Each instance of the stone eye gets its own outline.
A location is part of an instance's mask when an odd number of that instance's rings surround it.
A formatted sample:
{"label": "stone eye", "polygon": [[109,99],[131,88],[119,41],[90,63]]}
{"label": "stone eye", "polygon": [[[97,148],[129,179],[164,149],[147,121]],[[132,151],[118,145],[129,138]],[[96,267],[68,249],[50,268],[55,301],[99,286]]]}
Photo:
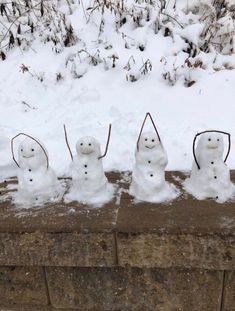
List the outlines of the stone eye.
{"label": "stone eye", "polygon": [[91,143],[89,143],[89,146],[91,146]]}
{"label": "stone eye", "polygon": [[21,149],[21,152],[23,152],[23,149]]}
{"label": "stone eye", "polygon": [[31,151],[34,152],[34,149],[32,147]]}
{"label": "stone eye", "polygon": [[217,139],[217,141],[220,141],[220,139]]}
{"label": "stone eye", "polygon": [[79,144],[82,146],[83,146],[83,143]]}
{"label": "stone eye", "polygon": [[152,139],[152,143],[153,142],[156,140]]}
{"label": "stone eye", "polygon": [[145,142],[146,141],[149,139],[145,138]]}
{"label": "stone eye", "polygon": [[211,138],[208,138],[208,141],[211,141]]}

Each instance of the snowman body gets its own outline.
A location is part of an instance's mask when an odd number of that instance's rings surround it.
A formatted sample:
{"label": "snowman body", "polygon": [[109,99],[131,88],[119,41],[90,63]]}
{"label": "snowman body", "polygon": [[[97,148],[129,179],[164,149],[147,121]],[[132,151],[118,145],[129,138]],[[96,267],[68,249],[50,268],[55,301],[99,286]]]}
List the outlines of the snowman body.
{"label": "snowman body", "polygon": [[199,140],[196,150],[196,156],[199,166],[199,168],[194,160],[190,177],[184,183],[185,189],[195,197],[200,200],[208,198],[212,198],[221,203],[227,200],[233,196],[234,192],[234,186],[230,179],[230,171],[226,164],[224,163],[223,156],[224,149],[223,136],[218,133],[211,132],[202,134]]}
{"label": "snowman body", "polygon": [[140,200],[150,202],[161,202],[173,199],[177,196],[176,188],[165,180],[165,169],[167,165],[168,161],[167,154],[158,138],[155,133],[151,132],[145,132],[147,133],[142,133],[138,144],[139,148],[135,153],[135,158],[136,160],[132,175],[132,180],[129,193],[137,199]]}
{"label": "snowman body", "polygon": [[43,150],[39,144],[27,137],[20,145],[18,150],[19,166],[17,174],[18,180],[18,190],[15,197],[15,203],[18,204],[23,205],[26,207],[30,206],[39,205],[49,202],[53,202],[61,198],[63,192],[63,188],[60,182],[59,182],[55,173],[51,168],[47,168],[47,159],[45,154]]}
{"label": "snowman body", "polygon": [[109,184],[104,172],[103,167],[102,159],[100,158],[101,154],[100,145],[97,140],[92,137],[82,137],[77,143],[76,146],[77,154],[74,158],[74,160],[71,165],[72,175],[72,180],[71,187],[69,192],[65,198],[65,202],[76,201],[86,204],[102,204],[108,202],[112,198],[113,192],[113,187]]}

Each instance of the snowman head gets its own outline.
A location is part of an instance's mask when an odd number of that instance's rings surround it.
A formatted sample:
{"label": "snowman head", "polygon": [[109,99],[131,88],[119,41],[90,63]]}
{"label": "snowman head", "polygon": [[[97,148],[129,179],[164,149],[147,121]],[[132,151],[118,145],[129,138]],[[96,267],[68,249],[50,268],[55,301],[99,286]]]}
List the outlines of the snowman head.
{"label": "snowman head", "polygon": [[99,157],[101,153],[100,149],[100,145],[98,141],[95,138],[87,136],[79,139],[76,145],[77,154],[80,155],[95,156]]}
{"label": "snowman head", "polygon": [[33,168],[37,168],[41,166],[47,166],[48,164],[48,157],[45,148],[38,141],[34,140],[29,137],[26,137],[20,144],[18,149],[18,153],[19,165],[21,167],[26,165],[27,166],[30,162],[30,166]]}
{"label": "snowman head", "polygon": [[199,140],[197,147],[197,152],[200,153],[210,153],[219,156],[223,157],[224,147],[223,135],[217,132],[207,132],[203,134],[202,134]]}
{"label": "snowman head", "polygon": [[154,150],[160,147],[161,147],[161,143],[158,136],[157,136],[155,132],[149,131],[141,134],[138,145],[139,146],[139,150],[145,151],[149,151]]}
{"label": "snowman head", "polygon": [[[225,157],[224,162],[225,164],[230,153],[231,147],[231,135],[228,133],[223,131],[215,130],[206,130],[195,135],[193,142],[193,154],[195,162],[199,170],[200,170],[201,166],[198,160],[199,160],[198,157],[201,157],[206,156],[207,158],[211,156],[219,158],[223,156],[224,146],[223,136],[221,135],[226,135],[228,139],[228,150]],[[196,148],[196,141],[199,136],[200,138]]]}

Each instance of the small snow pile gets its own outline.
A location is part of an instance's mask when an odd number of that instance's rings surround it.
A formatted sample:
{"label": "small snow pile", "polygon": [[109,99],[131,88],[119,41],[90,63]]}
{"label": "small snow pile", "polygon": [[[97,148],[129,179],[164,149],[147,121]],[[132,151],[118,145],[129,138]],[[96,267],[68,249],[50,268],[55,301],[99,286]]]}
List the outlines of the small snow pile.
{"label": "small snow pile", "polygon": [[47,152],[45,148],[39,141],[32,138],[28,136],[21,142],[18,148],[18,161],[17,163],[19,167],[17,175],[18,181],[17,192],[13,193],[13,200],[15,204],[25,208],[29,207],[42,205],[49,202],[55,202],[60,201],[62,197],[64,192],[64,188],[62,184],[58,180],[55,173],[49,166],[48,156]]}
{"label": "small snow pile", "polygon": [[207,131],[202,133],[197,145],[195,153],[195,160],[192,166],[191,176],[184,182],[184,186],[186,190],[198,199],[201,200],[208,198],[215,199],[218,203],[222,203],[231,198],[235,196],[235,186],[230,180],[230,171],[225,162],[227,158],[228,153],[224,162],[223,158],[224,146],[223,138],[222,134],[215,131]]}
{"label": "small snow pile", "polygon": [[[132,175],[132,181],[130,187],[130,194],[139,200],[155,203],[159,203],[172,200],[177,197],[179,193],[175,186],[165,181],[165,169],[167,165],[168,161],[167,155],[159,136],[156,130],[156,133],[151,131],[142,133],[143,125],[139,137],[137,144],[135,155],[136,160]],[[149,115],[147,113],[146,117]]]}
{"label": "small snow pile", "polygon": [[83,137],[78,140],[76,147],[77,153],[73,160],[71,165],[72,175],[72,182],[69,191],[65,196],[64,201],[67,203],[73,201],[77,201],[86,204],[96,205],[97,206],[102,205],[112,199],[114,191],[114,187],[108,182],[107,178],[104,173],[102,161],[103,156],[101,154],[100,144],[95,138],[91,137]]}

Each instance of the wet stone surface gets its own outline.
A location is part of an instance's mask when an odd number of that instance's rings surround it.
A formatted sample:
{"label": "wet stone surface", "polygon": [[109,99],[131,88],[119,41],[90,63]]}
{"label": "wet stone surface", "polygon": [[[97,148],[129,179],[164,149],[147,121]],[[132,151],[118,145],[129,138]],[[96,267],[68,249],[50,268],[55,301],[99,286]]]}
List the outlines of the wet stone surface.
{"label": "wet stone surface", "polygon": [[[36,231],[45,232],[71,232],[75,231],[84,232],[135,232],[148,233],[150,232],[172,234],[206,234],[235,235],[235,201],[219,204],[212,200],[199,201],[194,199],[189,195],[184,192],[182,192],[180,197],[173,201],[165,204],[154,204],[143,202],[136,202],[128,195],[127,190],[129,186],[130,178],[130,173],[126,172],[121,174],[117,173],[112,173],[108,174],[109,181],[117,184],[122,188],[118,192],[113,200],[100,208],[82,205],[76,202],[65,204],[62,202],[55,204],[48,204],[44,206],[27,209],[20,209],[12,205],[11,201],[0,202],[0,232],[32,232]],[[186,177],[183,173],[177,172],[167,172],[167,179],[181,188],[181,182]],[[0,185],[3,194],[10,191],[7,188],[14,189],[16,181],[12,180]],[[235,172],[232,172],[232,178],[235,182]]]}

